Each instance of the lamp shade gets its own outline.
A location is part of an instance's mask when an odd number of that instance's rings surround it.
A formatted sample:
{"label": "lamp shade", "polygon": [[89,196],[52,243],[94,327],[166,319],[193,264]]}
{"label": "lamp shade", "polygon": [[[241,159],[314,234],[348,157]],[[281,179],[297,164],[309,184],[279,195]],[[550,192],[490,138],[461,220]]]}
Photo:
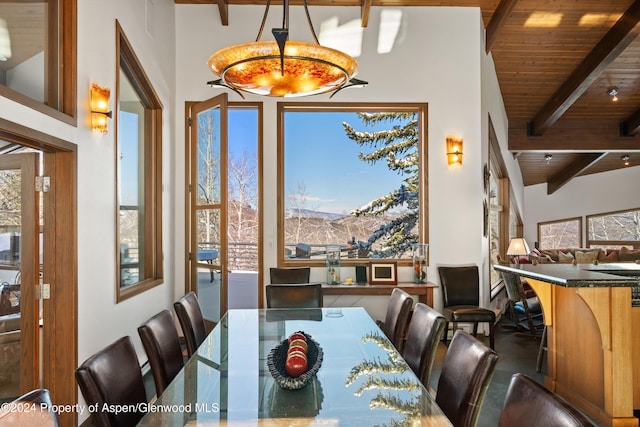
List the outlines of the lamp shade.
{"label": "lamp shade", "polygon": [[352,57],[340,51],[319,45],[296,41],[287,41],[281,58],[278,44],[274,41],[258,41],[258,42],[229,46],[214,53],[207,62],[212,72],[220,77],[229,87],[259,95],[282,97],[292,97],[312,95],[336,90],[350,80],[358,72],[358,64]]}
{"label": "lamp shade", "polygon": [[513,256],[527,255],[531,252],[528,245],[524,238],[512,238],[510,241],[509,246],[507,250],[506,255]]}

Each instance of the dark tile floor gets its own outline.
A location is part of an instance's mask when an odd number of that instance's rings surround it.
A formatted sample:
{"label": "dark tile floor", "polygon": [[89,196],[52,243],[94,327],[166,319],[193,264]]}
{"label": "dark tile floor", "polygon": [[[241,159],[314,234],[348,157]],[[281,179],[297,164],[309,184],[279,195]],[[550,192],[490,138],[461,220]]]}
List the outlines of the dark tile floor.
{"label": "dark tile floor", "polygon": [[[514,334],[512,330],[502,327],[502,321],[496,326],[495,349],[499,356],[495,372],[488,389],[482,406],[477,425],[479,427],[496,427],[498,423],[508,385],[513,374],[517,372],[525,373],[542,384],[546,373],[546,356],[543,358],[542,373],[536,373],[536,362],[540,340]],[[432,389],[436,390],[440,371],[447,347],[441,341],[437,354],[430,383]],[[489,337],[483,339],[484,343],[489,346]],[[509,321],[504,321],[505,326]]]}

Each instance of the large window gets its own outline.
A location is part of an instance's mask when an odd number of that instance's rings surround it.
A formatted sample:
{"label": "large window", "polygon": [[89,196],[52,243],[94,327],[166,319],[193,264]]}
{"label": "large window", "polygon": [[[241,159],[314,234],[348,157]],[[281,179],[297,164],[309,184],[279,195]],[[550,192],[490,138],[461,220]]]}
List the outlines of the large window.
{"label": "large window", "polygon": [[119,24],[117,24],[118,42],[117,99],[118,111],[116,124],[117,130],[117,148],[116,152],[117,176],[117,200],[118,212],[117,225],[119,250],[117,252],[118,266],[117,273],[117,300],[120,301],[162,283],[162,228],[161,215],[162,209],[161,186],[161,152],[162,106],[133,50]]}
{"label": "large window", "polygon": [[540,249],[576,248],[582,247],[582,217],[564,219],[538,223],[538,240]]}
{"label": "large window", "polygon": [[75,125],[76,103],[76,0],[31,0],[27,1],[0,1],[0,95]]}
{"label": "large window", "polygon": [[587,228],[587,241],[588,247],[594,247],[618,249],[622,247],[640,249],[640,209],[604,213],[595,215],[586,216]]}
{"label": "large window", "polygon": [[426,111],[426,104],[346,104],[324,103],[278,103],[278,158],[278,252],[280,265],[324,265],[327,245],[339,245],[343,264],[354,265],[370,259],[396,259],[400,265],[409,265],[413,243],[428,243]]}
{"label": "large window", "polygon": [[488,183],[489,217],[488,221],[489,225],[490,279],[490,298],[493,299],[500,294],[504,286],[501,275],[492,267],[501,260],[507,260],[506,252],[511,238],[523,236],[523,226],[521,217],[515,201],[511,195],[512,191],[510,181],[494,128],[489,118],[489,164],[485,171],[485,183]]}

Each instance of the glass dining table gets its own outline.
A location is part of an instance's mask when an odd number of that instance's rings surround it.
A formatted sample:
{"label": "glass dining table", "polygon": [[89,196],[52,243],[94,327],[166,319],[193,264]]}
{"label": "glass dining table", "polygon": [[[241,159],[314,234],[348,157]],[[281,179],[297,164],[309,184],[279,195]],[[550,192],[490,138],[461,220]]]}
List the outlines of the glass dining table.
{"label": "glass dining table", "polygon": [[[363,307],[310,309],[245,309],[228,311],[164,392],[148,409],[139,426],[206,426],[213,425],[246,426],[338,426],[408,425],[451,426],[449,422],[432,397]],[[311,382],[297,390],[282,389],[275,381],[268,368],[267,359],[270,352],[291,334],[302,330],[320,345],[323,353],[322,364]]]}

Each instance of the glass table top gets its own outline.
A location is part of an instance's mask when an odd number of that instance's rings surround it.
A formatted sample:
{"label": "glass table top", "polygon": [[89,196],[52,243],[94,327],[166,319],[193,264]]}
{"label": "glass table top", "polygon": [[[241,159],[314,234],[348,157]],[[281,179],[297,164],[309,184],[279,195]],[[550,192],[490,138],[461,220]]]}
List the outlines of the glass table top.
{"label": "glass table top", "polygon": [[[140,422],[139,426],[182,425],[354,425],[451,425],[424,387],[373,320],[362,307],[311,309],[260,309],[230,310],[221,320],[189,361]],[[299,390],[284,390],[276,383],[267,366],[268,354],[292,333],[302,331],[311,336],[322,348],[324,357],[315,379]]]}

